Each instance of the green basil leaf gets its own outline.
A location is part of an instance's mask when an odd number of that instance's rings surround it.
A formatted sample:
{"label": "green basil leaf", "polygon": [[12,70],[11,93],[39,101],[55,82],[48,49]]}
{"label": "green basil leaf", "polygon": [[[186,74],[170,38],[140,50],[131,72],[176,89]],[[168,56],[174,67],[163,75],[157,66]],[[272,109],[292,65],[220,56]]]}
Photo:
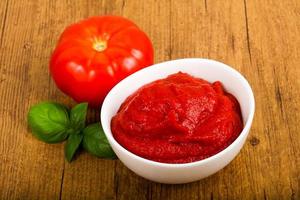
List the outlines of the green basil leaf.
{"label": "green basil leaf", "polygon": [[80,103],[71,109],[70,116],[71,123],[73,128],[77,130],[82,130],[85,126],[86,117],[88,105],[88,103]]}
{"label": "green basil leaf", "polygon": [[107,158],[116,158],[116,156],[109,144],[105,135],[99,123],[95,123],[88,126],[83,130],[83,148],[89,152],[90,153],[98,157]]}
{"label": "green basil leaf", "polygon": [[68,162],[70,162],[75,154],[80,145],[81,142],[83,138],[83,135],[81,134],[70,134],[67,141],[65,145],[65,156]]}
{"label": "green basil leaf", "polygon": [[38,104],[31,107],[28,114],[28,122],[34,136],[39,139],[47,143],[56,143],[62,141],[66,139],[68,135],[66,132],[70,124],[69,120],[68,109],[64,106],[60,104],[56,103],[48,102],[44,102]]}

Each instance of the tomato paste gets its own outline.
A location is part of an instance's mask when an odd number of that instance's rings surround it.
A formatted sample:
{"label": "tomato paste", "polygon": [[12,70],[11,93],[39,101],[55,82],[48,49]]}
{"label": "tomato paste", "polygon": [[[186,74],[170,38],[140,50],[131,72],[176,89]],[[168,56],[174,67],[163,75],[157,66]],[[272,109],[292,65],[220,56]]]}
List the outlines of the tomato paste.
{"label": "tomato paste", "polygon": [[187,163],[204,159],[216,154],[224,149],[232,143],[239,135],[243,127],[239,103],[234,96],[226,92],[219,81],[212,83],[202,79],[194,77],[186,73],[178,72],[167,77],[167,78],[155,81],[142,87],[126,99],[121,106],[118,112],[113,118],[111,124],[112,132],[115,139],[125,148],[129,151],[141,157],[152,160],[165,163]]}

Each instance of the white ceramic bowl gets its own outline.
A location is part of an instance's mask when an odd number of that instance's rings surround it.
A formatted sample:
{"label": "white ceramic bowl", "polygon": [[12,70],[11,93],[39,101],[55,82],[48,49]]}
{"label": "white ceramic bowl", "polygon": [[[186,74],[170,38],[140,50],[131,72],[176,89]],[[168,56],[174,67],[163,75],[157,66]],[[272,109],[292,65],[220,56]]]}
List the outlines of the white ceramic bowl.
{"label": "white ceramic bowl", "polygon": [[[217,172],[227,165],[238,154],[246,139],[250,129],[254,115],[255,107],[254,95],[250,86],[246,79],[238,72],[227,65],[213,60],[193,58],[174,60],[161,63],[145,68],[129,76],[116,85],[109,93],[104,100],[101,110],[101,121],[104,131],[109,142],[114,151],[123,164],[137,174],[147,179],[157,182],[173,184],[185,183],[199,180]],[[236,97],[240,104],[242,115],[244,122],[244,127],[240,135],[232,144],[222,151],[217,154],[206,159],[190,163],[180,164],[169,164],[152,161],[138,156],[128,151],[119,144],[114,138],[111,131],[111,119],[117,112],[120,106],[124,100],[142,86],[158,79],[166,78],[169,75],[180,71],[185,72],[196,77],[199,77],[212,82],[219,80],[223,83],[225,89]]]}

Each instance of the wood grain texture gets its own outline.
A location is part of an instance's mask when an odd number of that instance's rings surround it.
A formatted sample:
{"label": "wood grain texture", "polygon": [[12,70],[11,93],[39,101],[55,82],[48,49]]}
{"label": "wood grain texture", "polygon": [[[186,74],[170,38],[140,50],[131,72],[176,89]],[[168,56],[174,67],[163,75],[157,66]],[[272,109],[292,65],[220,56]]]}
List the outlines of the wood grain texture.
{"label": "wood grain texture", "polygon": [[[202,0],[150,0],[146,1],[130,0],[80,0],[76,1],[66,0],[59,1],[45,0],[1,0],[0,5],[0,199],[156,199],[300,199],[300,113],[300,1],[296,0],[279,1],[273,0],[228,0],[224,1]],[[155,62],[187,57],[204,57],[219,60],[232,66],[243,74],[249,81],[255,93],[256,111],[252,129],[244,148],[234,161],[224,169],[212,176],[197,182],[181,185],[167,185],[151,182],[139,177],[130,171],[118,160],[104,160],[93,157],[84,152],[77,156],[75,161],[70,164],[64,160],[63,144],[49,145],[41,142],[32,137],[27,127],[26,115],[30,106],[44,100],[59,101],[71,106],[75,103],[60,92],[55,86],[49,75],[48,67],[49,57],[61,32],[68,24],[87,17],[108,14],[125,16],[134,21],[150,36],[155,49]],[[89,110],[88,122],[99,121],[99,111]]]}

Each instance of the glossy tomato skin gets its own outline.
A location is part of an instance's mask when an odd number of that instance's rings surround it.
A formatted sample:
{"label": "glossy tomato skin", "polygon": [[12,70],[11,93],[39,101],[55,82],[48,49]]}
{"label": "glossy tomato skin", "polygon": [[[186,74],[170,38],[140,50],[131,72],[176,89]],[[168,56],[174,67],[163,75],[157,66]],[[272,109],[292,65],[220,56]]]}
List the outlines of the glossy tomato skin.
{"label": "glossy tomato skin", "polygon": [[50,62],[50,72],[58,88],[78,102],[88,102],[91,107],[99,107],[106,95],[112,87],[125,77],[140,69],[153,64],[153,48],[150,40],[145,33],[141,30],[132,22],[122,17],[116,16],[99,16],[92,17],[69,26],[64,30],[52,55]]}

